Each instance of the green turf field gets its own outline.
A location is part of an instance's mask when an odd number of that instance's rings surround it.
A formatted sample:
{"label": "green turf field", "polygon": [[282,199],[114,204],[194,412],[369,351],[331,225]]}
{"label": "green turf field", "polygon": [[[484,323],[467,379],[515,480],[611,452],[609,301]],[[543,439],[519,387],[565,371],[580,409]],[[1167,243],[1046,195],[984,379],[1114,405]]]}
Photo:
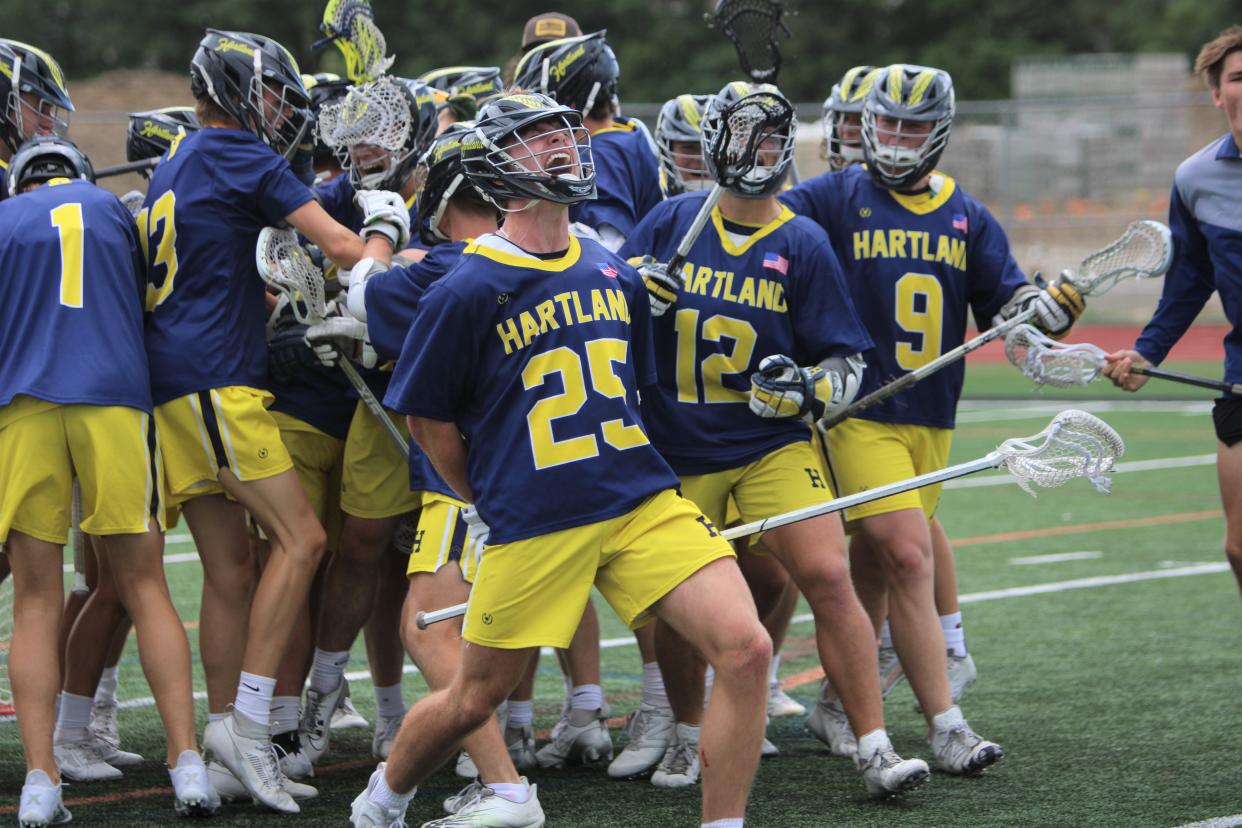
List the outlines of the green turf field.
{"label": "green turf field", "polygon": [[[1007,760],[977,780],[935,775],[930,785],[898,802],[867,801],[858,774],[803,731],[804,718],[775,721],[768,732],[782,754],[761,764],[747,824],[758,826],[1176,826],[1242,812],[1237,667],[1238,592],[1221,552],[1223,529],[1212,458],[1216,447],[1209,414],[1211,393],[1153,382],[1138,398],[1095,385],[1090,396],[1106,402],[1097,411],[1127,439],[1128,449],[1110,497],[1099,496],[1082,480],[1032,499],[1016,487],[979,474],[946,491],[939,514],[956,544],[967,635],[981,675],[962,703],[975,729],[1006,747]],[[661,791],[644,782],[609,782],[603,772],[542,772],[533,775],[551,826],[697,826],[698,791]],[[162,824],[173,821],[158,720],[149,704],[121,711],[123,745],[151,759],[118,783],[67,788],[76,825]],[[1039,431],[1059,406],[1053,395],[1026,393],[1027,383],[1008,366],[971,366],[968,394],[1013,399],[963,402],[952,461],[977,458],[1004,439]],[[322,797],[294,818],[273,816],[247,805],[227,808],[217,825],[342,825],[370,770],[370,733],[345,731],[315,779]],[[601,603],[605,689],[616,714],[635,707],[642,675],[632,640]],[[888,725],[900,753],[927,756],[922,717],[912,711],[913,695],[905,685],[888,698]],[[24,768],[15,726],[0,723],[0,819],[11,819]],[[810,623],[799,615],[785,648],[781,675],[796,676],[817,667]],[[561,683],[554,659],[545,656],[538,691],[536,729],[551,727],[561,705]],[[185,619],[196,619],[200,573],[195,561],[166,567],[178,606]],[[460,785],[447,769],[428,782],[408,812],[411,825],[442,815],[437,802]],[[148,695],[132,642],[122,664],[121,699],[138,700]],[[373,715],[370,685],[360,677],[353,681],[353,698],[364,715]],[[818,683],[808,678],[789,692],[809,706]],[[1159,397],[1166,401],[1140,410],[1116,410],[1116,405]],[[404,686],[411,703],[426,689],[413,673]],[[366,671],[365,657],[359,644],[349,670]],[[191,544],[169,545],[170,556],[192,552]],[[1210,376],[1220,366],[1180,365]]]}

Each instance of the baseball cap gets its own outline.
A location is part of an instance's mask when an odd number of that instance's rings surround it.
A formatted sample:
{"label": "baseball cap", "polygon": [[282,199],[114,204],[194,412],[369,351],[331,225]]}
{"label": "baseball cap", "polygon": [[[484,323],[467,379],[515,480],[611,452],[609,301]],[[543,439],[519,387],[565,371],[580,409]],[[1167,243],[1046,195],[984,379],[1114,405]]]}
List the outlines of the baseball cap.
{"label": "baseball cap", "polygon": [[523,30],[522,43],[522,50],[527,51],[537,45],[560,38],[582,36],[582,31],[578,23],[570,16],[555,12],[550,12],[537,15],[528,20]]}

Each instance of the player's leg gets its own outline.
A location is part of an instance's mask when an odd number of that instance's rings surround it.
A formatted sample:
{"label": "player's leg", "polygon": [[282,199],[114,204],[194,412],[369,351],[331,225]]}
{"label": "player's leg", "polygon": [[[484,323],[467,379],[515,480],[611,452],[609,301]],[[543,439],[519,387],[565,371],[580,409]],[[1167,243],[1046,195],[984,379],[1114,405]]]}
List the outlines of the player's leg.
{"label": "player's leg", "polygon": [[1241,590],[1242,588],[1242,442],[1239,442],[1238,421],[1242,414],[1242,407],[1233,400],[1217,401],[1213,414],[1218,438],[1217,453],[1218,481],[1226,519],[1226,536],[1225,547],[1226,555]]}
{"label": "player's leg", "polygon": [[[634,630],[642,664],[642,694],[640,706],[627,717],[625,729],[628,739],[626,746],[609,765],[608,772],[610,777],[618,779],[638,778],[652,771],[664,756],[672,740],[676,720],[671,707],[660,662],[657,630],[661,622],[655,621]],[[701,706],[703,695],[699,692],[699,702]],[[677,636],[670,630],[669,635]]]}
{"label": "player's leg", "polygon": [[[769,677],[768,718],[777,718],[801,715],[806,712],[805,707],[786,694],[781,687],[778,673],[781,657],[780,653],[797,604],[799,593],[784,567],[769,555],[752,553],[747,542],[735,544],[739,565],[755,600],[756,606],[764,625],[772,639],[774,653]],[[768,748],[765,744],[765,756]]]}
{"label": "player's leg", "polygon": [[364,625],[364,637],[377,711],[372,743],[373,755],[379,759],[386,759],[400,722],[406,711],[401,688],[405,654],[400,634],[404,604],[407,590],[404,579],[407,562],[406,556],[392,549],[381,557],[374,609]]}
{"label": "player's leg", "polygon": [[563,768],[573,765],[593,766],[611,762],[613,749],[607,725],[609,711],[604,701],[600,675],[600,637],[598,616],[592,601],[588,601],[581,620],[567,649],[563,651],[562,668],[566,674],[568,695],[561,720],[553,731],[552,740],[536,752],[536,759],[542,768]]}
{"label": "player's leg", "polygon": [[83,563],[83,573],[88,591],[85,595],[72,591],[67,595],[62,615],[62,625],[60,635],[60,668],[62,676],[66,674],[66,664],[68,640],[79,614],[96,585],[98,577],[97,556],[89,536],[84,536],[85,552]]}
{"label": "player's leg", "polygon": [[855,589],[879,637],[879,664],[882,693],[886,698],[905,677],[900,661],[893,646],[890,626],[887,621],[888,607],[887,581],[885,571],[878,555],[869,548],[866,536],[860,532],[855,532],[850,538],[849,547],[851,574]]}
{"label": "player's leg", "polygon": [[127,614],[113,631],[112,639],[109,643],[103,671],[95,691],[91,714],[91,730],[99,738],[119,748],[120,742],[118,726],[118,708],[117,691],[119,683],[119,665],[132,628],[132,623]]}
{"label": "player's leg", "polygon": [[977,670],[966,644],[959,601],[955,558],[950,541],[940,521],[933,517],[929,526],[933,548],[935,601],[946,645],[948,674],[952,700],[956,703],[977,678]]}

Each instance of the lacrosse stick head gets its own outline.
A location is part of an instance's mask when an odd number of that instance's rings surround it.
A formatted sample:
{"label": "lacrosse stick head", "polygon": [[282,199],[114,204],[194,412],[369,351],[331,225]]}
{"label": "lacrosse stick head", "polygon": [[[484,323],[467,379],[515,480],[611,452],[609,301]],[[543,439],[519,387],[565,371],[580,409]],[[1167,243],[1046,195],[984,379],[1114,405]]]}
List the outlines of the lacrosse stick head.
{"label": "lacrosse stick head", "polygon": [[765,198],[779,191],[792,165],[797,127],[797,119],[792,105],[778,89],[770,84],[752,84],[745,82],[733,82],[726,85],[708,104],[701,123],[705,165],[712,178],[731,193],[746,198]]}
{"label": "lacrosse stick head", "polygon": [[1029,437],[1006,440],[992,454],[998,465],[1013,475],[1024,490],[1034,496],[1033,486],[1048,488],[1058,487],[1075,478],[1086,478],[1099,492],[1107,494],[1112,486],[1108,475],[1124,452],[1124,442],[1114,429],[1098,418],[1084,411],[1071,409],[1059,413],[1043,431]]}
{"label": "lacrosse stick head", "polygon": [[780,40],[790,38],[790,32],[783,22],[785,8],[781,0],[719,0],[713,12],[706,16],[709,26],[718,29],[735,47],[742,70],[755,82],[776,82],[781,66]]}
{"label": "lacrosse stick head", "polygon": [[1149,279],[1162,277],[1172,263],[1173,247],[1171,232],[1163,223],[1149,220],[1140,220],[1130,224],[1122,236],[1104,248],[1086,257],[1076,271],[1067,271],[1062,275],[1082,294],[1100,295],[1110,289],[1118,282],[1128,278]]}
{"label": "lacrosse stick head", "polygon": [[1102,369],[1106,365],[1105,352],[1096,346],[1088,343],[1071,344],[1061,343],[1051,339],[1031,325],[1021,324],[1010,331],[1005,338],[1005,352],[1010,362],[1038,384],[1061,388],[1084,387],[1098,377]]}
{"label": "lacrosse stick head", "polygon": [[383,34],[376,24],[369,0],[330,0],[325,8],[321,29],[325,37],[313,45],[315,49],[321,48],[329,43],[334,43],[342,52],[346,61],[346,74],[353,83],[363,83],[379,77],[392,65],[394,58],[385,56],[386,44]]}
{"label": "lacrosse stick head", "polygon": [[390,76],[351,88],[340,102],[323,106],[319,114],[318,128],[320,140],[335,153],[343,169],[348,171],[355,190],[400,190],[420,156],[425,152],[435,134],[438,118],[432,91],[424,82],[394,78]]}
{"label": "lacrosse stick head", "polygon": [[290,230],[266,226],[260,233],[256,247],[256,264],[260,275],[267,284],[289,299],[295,317],[303,324],[314,324],[324,319],[325,307],[325,289],[322,271],[313,261],[309,253],[300,243],[296,233]]}

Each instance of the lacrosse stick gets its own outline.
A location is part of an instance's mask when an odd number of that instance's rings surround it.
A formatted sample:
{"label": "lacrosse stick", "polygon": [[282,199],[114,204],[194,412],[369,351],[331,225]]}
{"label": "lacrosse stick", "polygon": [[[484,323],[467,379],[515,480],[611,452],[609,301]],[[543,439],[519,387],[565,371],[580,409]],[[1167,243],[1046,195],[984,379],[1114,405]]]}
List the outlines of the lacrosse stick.
{"label": "lacrosse stick", "polygon": [[79,480],[75,479],[72,486],[71,527],[74,578],[72,592],[78,595],[84,595],[89,593],[86,577],[85,566],[85,537],[81,528],[82,514],[83,510]]}
{"label": "lacrosse stick", "polygon": [[[1062,275],[1082,296],[1101,295],[1121,281],[1129,278],[1144,279],[1158,278],[1166,272],[1171,262],[1173,249],[1171,233],[1166,226],[1158,222],[1145,220],[1132,223],[1120,238],[1084,259],[1076,271],[1067,271]],[[884,401],[995,339],[1005,336],[1011,331],[1034,318],[1035,310],[1030,308],[991,328],[987,331],[857,400],[841,412],[821,422],[822,428],[830,428],[863,410]]]}
{"label": "lacrosse stick", "polygon": [[[302,324],[313,325],[323,321],[325,314],[324,283],[322,271],[315,264],[292,230],[267,227],[261,231],[256,249],[256,261],[259,272],[265,282],[287,298],[292,307],[295,318]],[[409,458],[409,445],[350,361],[344,354],[337,363],[366,406],[381,424],[405,457]]]}
{"label": "lacrosse stick", "polygon": [[710,28],[717,28],[735,47],[742,70],[755,82],[775,83],[781,67],[780,39],[790,39],[791,33],[782,21],[785,10],[780,0],[720,0],[712,13],[705,15]]}
{"label": "lacrosse stick", "polygon": [[161,156],[99,168],[95,172],[96,179],[149,170],[155,168],[161,160]]}
{"label": "lacrosse stick", "polygon": [[358,84],[374,80],[383,74],[393,64],[394,56],[385,57],[386,45],[385,38],[376,24],[369,0],[330,0],[325,8],[321,29],[325,37],[312,45],[316,50],[332,43],[343,53],[346,63],[346,74],[353,83]]}
{"label": "lacrosse stick", "polygon": [[[1117,432],[1100,419],[1086,412],[1070,409],[1057,414],[1046,428],[1031,437],[1009,439],[983,457],[947,468],[724,530],[720,534],[727,542],[816,517],[840,511],[887,497],[994,468],[1007,470],[1023,490],[1034,496],[1033,486],[1053,489],[1079,477],[1087,479],[1099,492],[1107,494],[1112,483],[1108,475],[1124,452],[1124,442]],[[461,604],[440,610],[416,614],[416,624],[421,630],[431,624],[464,614],[467,604]]]}
{"label": "lacrosse stick", "polygon": [[11,642],[13,623],[13,580],[11,576],[0,582],[0,716],[11,715],[15,713],[8,672],[8,655]]}
{"label": "lacrosse stick", "polygon": [[[1103,349],[1088,343],[1068,344],[1056,342],[1030,326],[1024,325],[1015,329],[1006,337],[1005,350],[1010,362],[1038,384],[1064,388],[1086,386],[1098,377],[1108,363]],[[1137,374],[1219,391],[1242,395],[1242,384],[1215,380],[1148,366],[1132,366],[1130,370]]]}
{"label": "lacrosse stick", "polygon": [[680,269],[695,242],[701,233],[724,190],[737,182],[754,169],[758,161],[759,148],[768,137],[792,123],[792,106],[783,98],[764,91],[747,95],[734,103],[722,113],[720,130],[706,150],[711,156],[716,175],[716,181],[666,267],[667,272],[674,274]]}

